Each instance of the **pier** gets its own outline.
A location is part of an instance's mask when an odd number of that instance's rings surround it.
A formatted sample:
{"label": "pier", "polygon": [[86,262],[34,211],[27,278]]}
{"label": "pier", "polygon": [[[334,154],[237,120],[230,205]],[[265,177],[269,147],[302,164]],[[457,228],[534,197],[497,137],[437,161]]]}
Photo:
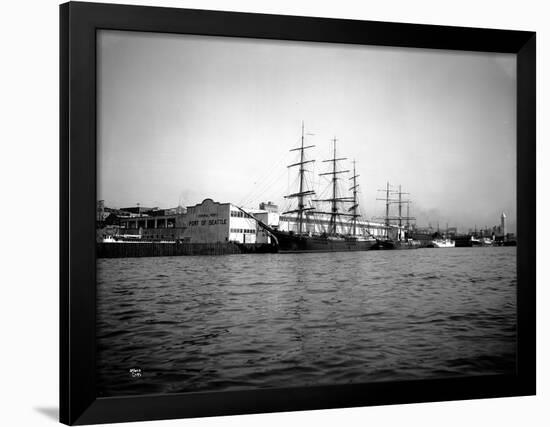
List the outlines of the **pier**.
{"label": "pier", "polygon": [[231,242],[227,243],[194,243],[160,242],[127,242],[105,243],[101,242],[97,244],[97,258],[112,258],[145,257],[182,256],[211,255],[223,255],[249,253],[263,253],[276,252],[276,247],[269,244],[240,244]]}

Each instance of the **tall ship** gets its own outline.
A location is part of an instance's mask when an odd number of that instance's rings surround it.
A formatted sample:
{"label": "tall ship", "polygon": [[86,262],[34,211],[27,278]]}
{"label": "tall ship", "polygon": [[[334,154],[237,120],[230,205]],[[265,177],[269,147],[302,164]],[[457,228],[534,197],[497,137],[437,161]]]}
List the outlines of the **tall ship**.
{"label": "tall ship", "polygon": [[[292,208],[281,214],[291,216],[295,227],[287,230],[270,228],[268,231],[275,237],[280,252],[326,252],[349,251],[362,251],[372,249],[378,242],[359,221],[358,185],[354,162],[350,191],[352,196],[340,195],[338,182],[342,179],[342,175],[351,171],[339,168],[340,162],[348,159],[337,157],[336,137],[332,141],[332,158],[322,161],[329,164],[329,171],[318,175],[330,178],[329,194],[326,198],[314,199],[316,193],[306,179],[306,165],[314,164],[315,160],[306,159],[306,150],[316,146],[304,144],[304,125],[302,121],[301,145],[290,150],[299,154],[298,161],[287,167],[298,169],[298,187],[295,192],[286,195],[285,198],[294,201]],[[318,209],[322,205],[328,205],[328,209]],[[351,204],[344,210],[341,205]]]}
{"label": "tall ship", "polygon": [[[410,220],[416,219],[409,215],[410,200],[404,200],[402,196],[409,194],[402,191],[401,184],[397,190],[392,190],[389,182],[386,182],[386,189],[382,190],[385,194],[385,198],[376,199],[385,201],[386,210],[383,218],[386,230],[386,235],[378,241],[375,249],[416,249],[421,246],[421,242],[413,237],[411,233],[411,225]],[[398,216],[390,216],[390,205],[395,204],[398,206]],[[402,210],[405,204],[407,208],[407,213],[404,217]]]}

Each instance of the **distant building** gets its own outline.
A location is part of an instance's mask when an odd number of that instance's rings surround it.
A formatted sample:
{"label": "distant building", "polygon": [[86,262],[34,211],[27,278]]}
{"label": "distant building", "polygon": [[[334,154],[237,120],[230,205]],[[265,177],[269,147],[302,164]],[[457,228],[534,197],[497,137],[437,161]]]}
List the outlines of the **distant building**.
{"label": "distant building", "polygon": [[501,220],[500,233],[502,236],[506,236],[507,234],[506,220],[506,216],[504,212],[502,212],[501,216]]}
{"label": "distant building", "polygon": [[259,208],[260,210],[264,210],[271,213],[277,213],[278,211],[278,206],[273,203],[270,201],[266,202],[264,202],[260,203]]}
{"label": "distant building", "polygon": [[457,235],[458,234],[458,230],[457,227],[448,227],[446,230],[446,235],[450,236],[448,237],[453,237]]}
{"label": "distant building", "polygon": [[157,210],[159,208],[157,207],[145,207],[139,205],[135,206],[122,208],[119,210],[135,214],[147,214],[151,211]]}
{"label": "distant building", "polygon": [[[249,211],[253,216],[263,223],[273,228],[278,228],[280,221],[280,215],[278,211],[278,206],[270,202],[263,202],[259,204],[259,210],[255,210]],[[272,236],[267,231],[260,227],[258,227],[257,236],[257,243],[271,243]]]}
{"label": "distant building", "polygon": [[185,207],[181,206],[178,206],[174,208],[165,209],[164,211],[166,215],[172,215],[177,214],[179,215],[184,214],[188,211],[187,210]]}
{"label": "distant building", "polygon": [[186,223],[185,214],[167,214],[164,212],[158,212],[154,215],[144,215],[127,217],[123,216],[119,217],[121,229],[120,235],[137,235],[142,239],[160,241],[165,240],[169,241],[180,240],[184,239],[184,234],[187,227]]}

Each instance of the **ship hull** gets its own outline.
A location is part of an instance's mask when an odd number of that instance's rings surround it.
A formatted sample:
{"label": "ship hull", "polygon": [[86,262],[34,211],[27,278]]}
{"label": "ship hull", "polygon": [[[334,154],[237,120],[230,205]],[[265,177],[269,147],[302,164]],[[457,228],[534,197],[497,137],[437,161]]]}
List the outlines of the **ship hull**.
{"label": "ship hull", "polygon": [[458,247],[474,247],[481,246],[482,244],[480,240],[475,239],[470,236],[459,236],[455,237],[455,246]]}
{"label": "ship hull", "polygon": [[423,248],[430,247],[431,243],[434,239],[435,237],[434,233],[429,233],[411,232],[413,233],[409,233],[409,237],[416,241],[420,242],[420,247]]}
{"label": "ship hull", "polygon": [[377,244],[376,240],[372,240],[350,239],[346,238],[340,239],[333,239],[329,237],[319,236],[303,236],[282,232],[274,233],[278,241],[279,252],[283,253],[304,252],[334,252],[357,251],[364,251],[372,249]]}
{"label": "ship hull", "polygon": [[411,239],[411,240],[404,241],[384,240],[380,240],[377,244],[373,249],[384,250],[398,250],[413,249],[417,249],[421,247],[420,241]]}

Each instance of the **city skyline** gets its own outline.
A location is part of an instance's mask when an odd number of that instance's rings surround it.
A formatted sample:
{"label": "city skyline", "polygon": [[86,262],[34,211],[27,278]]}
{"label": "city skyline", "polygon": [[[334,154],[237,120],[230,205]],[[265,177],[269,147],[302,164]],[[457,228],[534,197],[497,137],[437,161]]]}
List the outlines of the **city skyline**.
{"label": "city skyline", "polygon": [[290,150],[299,144],[301,121],[305,120],[308,143],[315,144],[313,155],[318,159],[313,182],[320,183],[318,173],[331,148],[330,139],[337,136],[340,155],[356,160],[362,192],[360,202],[366,218],[379,217],[384,214],[384,203],[376,200],[388,180],[411,194],[411,213],[420,225],[439,222],[464,229],[497,225],[502,211],[507,213],[511,232],[516,229],[515,136],[515,55],[260,40],[101,31],[98,38],[98,199],[105,199],[107,206],[122,207],[134,205],[168,207],[193,205],[207,198],[252,207],[270,200],[281,206],[293,179],[286,166],[294,161]]}

